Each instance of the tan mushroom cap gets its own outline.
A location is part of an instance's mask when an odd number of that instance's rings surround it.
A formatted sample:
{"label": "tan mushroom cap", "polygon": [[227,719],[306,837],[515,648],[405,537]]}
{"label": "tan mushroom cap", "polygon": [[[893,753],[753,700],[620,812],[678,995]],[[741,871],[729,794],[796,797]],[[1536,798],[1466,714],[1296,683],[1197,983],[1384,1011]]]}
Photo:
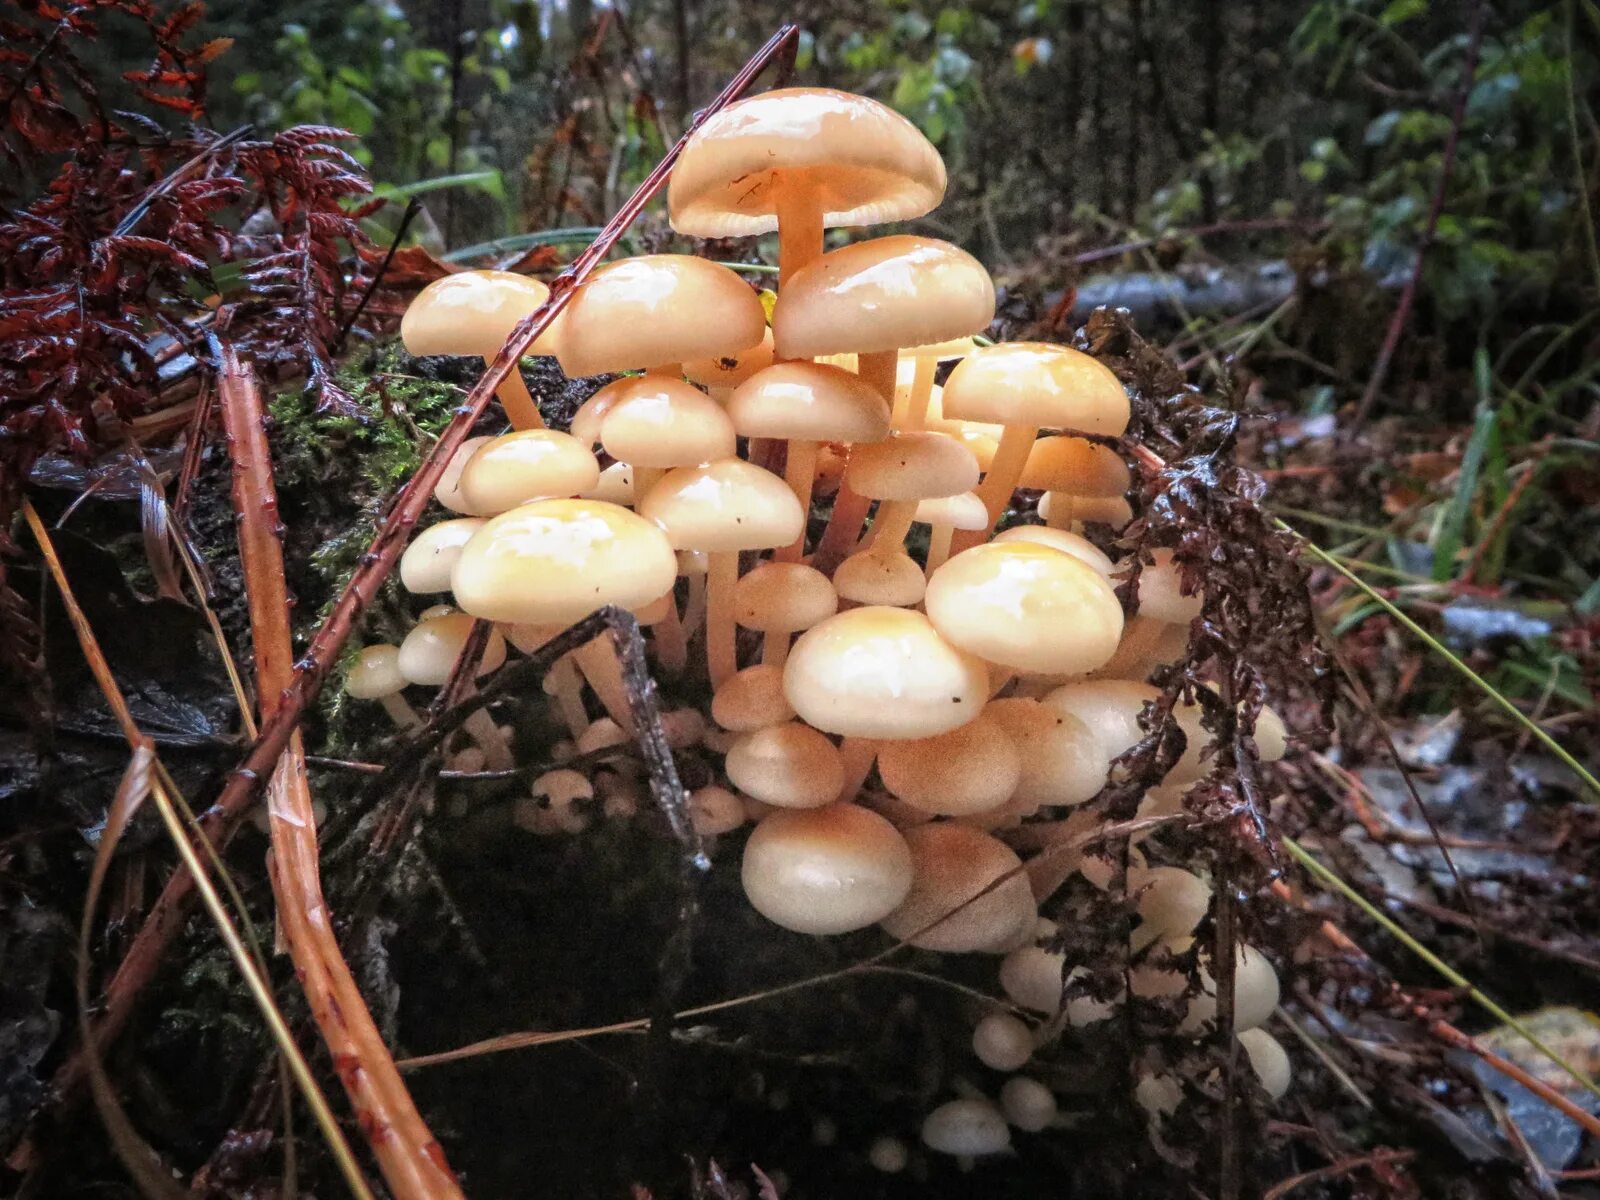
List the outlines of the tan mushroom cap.
{"label": "tan mushroom cap", "polygon": [[482,445],[467,463],[460,474],[459,490],[474,511],[485,514],[499,514],[530,500],[569,497],[592,488],[598,483],[600,468],[595,456],[580,442],[568,434],[548,429],[527,429],[499,436]]}
{"label": "tan mushroom cap", "polygon": [[[913,885],[901,905],[879,923],[888,934],[920,948],[950,953],[973,952],[1005,953],[1030,940],[1037,920],[1037,910],[1028,879],[1015,852],[991,835],[957,822],[932,822],[903,831],[913,864]],[[1005,881],[983,895],[996,881],[1008,876]]]}
{"label": "tan mushroom cap", "polygon": [[1200,593],[1185,594],[1182,587],[1182,573],[1173,561],[1173,551],[1169,548],[1158,548],[1151,552],[1152,561],[1144,565],[1139,578],[1137,611],[1141,614],[1167,623],[1187,625],[1201,613],[1204,598]]}
{"label": "tan mushroom cap", "polygon": [[760,344],[737,352],[689,360],[683,364],[684,375],[693,383],[713,389],[730,389],[736,387],[758,372],[774,364],[773,338],[770,328],[765,328]]}
{"label": "tan mushroom cap", "polygon": [[760,344],[766,327],[765,313],[755,292],[730,268],[688,255],[652,255],[622,260],[597,269],[575,293],[563,312],[556,351],[564,373],[572,377],[653,367],[747,350]]}
{"label": "tan mushroom cap", "polygon": [[992,541],[996,543],[1029,542],[1054,548],[1076,557],[1108,580],[1116,570],[1112,560],[1091,542],[1079,534],[1039,525],[1018,525],[995,535]]}
{"label": "tan mushroom cap", "polygon": [[873,548],[850,555],[835,570],[833,583],[840,598],[855,604],[909,607],[921,602],[925,593],[926,579],[922,568],[898,546],[887,548]]}
{"label": "tan mushroom cap", "polygon": [[810,358],[844,352],[871,353],[936,342],[982,331],[993,320],[995,297],[992,281],[980,263],[964,250],[936,239],[899,235],[849,245],[822,255],[789,278],[774,310],[773,329],[777,352],[781,358]]}
{"label": "tan mushroom cap", "polygon": [[928,498],[919,502],[913,518],[913,523],[945,525],[957,530],[972,531],[988,528],[988,516],[982,502],[972,490],[949,496]]}
{"label": "tan mushroom cap", "polygon": [[601,443],[601,432],[605,420],[616,403],[631,393],[633,385],[638,382],[638,377],[626,377],[611,382],[600,388],[581,404],[574,414],[569,426],[569,433],[590,448]]}
{"label": "tan mushroom cap", "polygon": [[468,516],[491,515],[479,512],[472,507],[460,488],[460,477],[465,467],[479,449],[495,439],[491,434],[465,439],[451,457],[435,486],[434,498],[448,510]]}
{"label": "tan mushroom cap", "polygon": [[739,435],[812,441],[876,442],[889,435],[891,410],[876,389],[856,375],[833,366],[807,362],[785,362],[770,366],[741,382],[728,402],[728,412]]}
{"label": "tan mushroom cap", "polygon": [[601,470],[596,485],[592,488],[580,493],[580,498],[597,500],[624,507],[632,507],[636,498],[633,466],[624,462],[616,462]]}
{"label": "tan mushroom cap", "polygon": [[[1234,1033],[1264,1025],[1278,1006],[1281,994],[1280,984],[1271,962],[1256,948],[1242,942],[1237,944],[1234,986]],[[1131,989],[1135,995],[1151,997],[1173,997],[1184,993],[1189,987],[1187,973],[1166,965],[1147,962],[1134,967],[1130,974]],[[1209,954],[1202,949],[1199,970],[1200,992],[1189,1000],[1185,1016],[1177,1030],[1183,1033],[1197,1033],[1215,1021],[1217,1013],[1216,983]],[[1174,953],[1182,953],[1192,945],[1192,938],[1165,943]]]}
{"label": "tan mushroom cap", "polygon": [[1108,761],[1121,755],[1147,736],[1138,719],[1146,706],[1160,696],[1156,689],[1144,683],[1124,680],[1096,680],[1068,683],[1050,692],[1041,700],[1046,706],[1074,716],[1087,726]]}
{"label": "tan mushroom cap", "polygon": [[387,644],[379,644],[363,648],[346,675],[345,690],[353,698],[365,700],[380,699],[400,692],[408,683],[399,666],[399,647]]}
{"label": "tan mushroom cap", "polygon": [[982,661],[944,641],[924,615],[904,608],[869,606],[841,612],[799,636],[785,665],[784,692],[800,717],[821,730],[850,737],[881,738],[927,737],[950,730],[975,718],[987,696],[988,676]]}
{"label": "tan mushroom cap", "polygon": [[810,628],[837,612],[839,598],[834,585],[823,573],[805,564],[781,562],[761,563],[738,580],[733,593],[734,617],[739,626],[764,632],[793,633]]}
{"label": "tan mushroom cap", "polygon": [[1019,487],[1071,493],[1076,496],[1122,497],[1131,485],[1131,472],[1123,460],[1112,448],[1081,438],[1066,436],[1052,436],[1039,439],[1031,449],[1019,480]]}
{"label": "tan mushroom cap", "polygon": [[601,424],[600,440],[608,455],[639,468],[666,468],[694,465],[734,455],[736,447],[735,427],[722,407],[689,383],[667,377],[646,375],[622,381],[615,399],[610,403]]}
{"label": "tan mushroom cap", "polygon": [[1123,611],[1107,580],[1076,557],[1037,543],[1017,541],[980,545],[951,557],[928,581],[925,605],[929,619],[949,641],[984,659],[1020,671],[1072,674],[1094,670],[1114,655],[1123,626]]}
{"label": "tan mushroom cap", "polygon": [[[478,270],[457,272],[432,281],[419,292],[401,319],[401,339],[407,351],[414,355],[472,355],[491,359],[500,352],[515,325],[543,304],[549,295],[549,288],[537,280],[506,271]],[[529,351],[532,355],[553,353],[551,332],[547,329]]]}
{"label": "tan mushroom cap", "polygon": [[[405,637],[398,650],[397,663],[400,672],[409,682],[429,686],[441,686],[449,679],[455,664],[472,631],[474,616],[460,611],[419,622]],[[502,666],[506,656],[505,638],[497,629],[491,628],[476,675],[481,678]]]}
{"label": "tan mushroom cap", "polygon": [[720,728],[735,733],[745,733],[792,720],[796,714],[783,693],[783,667],[759,664],[741,670],[730,677],[714,693],[711,708],[712,718]]}
{"label": "tan mushroom cap", "polygon": [[946,419],[992,422],[1112,436],[1121,435],[1131,415],[1127,395],[1114,374],[1096,359],[1062,346],[1043,343],[1006,343],[980,348],[959,363],[944,384],[943,414]]}
{"label": "tan mushroom cap", "polygon": [[905,117],[867,97],[824,88],[782,88],[740,100],[711,116],[693,135],[674,168],[669,182],[668,203],[672,228],[695,237],[737,237],[776,230],[775,180],[791,181],[815,196],[825,227],[868,225],[916,218],[932,210],[943,197],[947,179],[942,161],[929,140]]}
{"label": "tan mushroom cap", "polygon": [[1132,520],[1131,504],[1123,497],[1077,497],[1067,493],[1048,492],[1039,500],[1038,509],[1040,517],[1047,521],[1051,520],[1057,505],[1063,503],[1070,506],[1070,519],[1077,525],[1098,523],[1105,524],[1116,530],[1120,530]]}
{"label": "tan mushroom cap", "polygon": [[803,529],[805,516],[795,496],[781,478],[739,458],[725,458],[704,465],[671,469],[638,503],[638,513],[664,528],[674,550],[695,549],[714,553],[764,549],[791,544]]}
{"label": "tan mushroom cap", "polygon": [[924,811],[943,816],[960,816],[992,810],[1007,802],[1019,784],[1023,769],[1018,749],[1001,723],[981,713],[978,718],[959,728],[930,738],[883,742],[878,751],[877,766],[884,784],[894,796]]}
{"label": "tan mushroom cap", "polygon": [[741,792],[770,805],[786,808],[817,808],[837,800],[844,783],[844,771],[839,749],[820,732],[796,720],[743,733],[727,751],[724,768],[728,778]]}
{"label": "tan mushroom cap", "polygon": [[846,484],[861,495],[880,500],[919,500],[952,496],[971,491],[979,483],[979,464],[970,450],[954,438],[937,431],[896,431],[882,441],[853,447],[845,475]]}
{"label": "tan mushroom cap", "polygon": [[1033,699],[1017,697],[992,700],[984,711],[984,717],[1005,731],[1018,751],[1021,773],[1011,801],[1029,812],[1045,806],[1069,806],[1085,803],[1099,793],[1108,779],[1110,760],[1091,731],[1078,717]]}
{"label": "tan mushroom cap", "polygon": [[439,522],[418,534],[402,554],[399,566],[400,581],[409,593],[424,594],[445,592],[450,589],[453,566],[466,542],[485,522],[480,518],[457,518]]}
{"label": "tan mushroom cap", "polygon": [[746,845],[741,871],[744,890],[753,907],[766,918],[787,929],[808,934],[839,934],[870,926],[897,908],[912,885],[912,858],[903,836],[884,817],[853,804],[838,803],[815,809],[775,811],[760,821]]}
{"label": "tan mushroom cap", "polygon": [[631,609],[653,601],[674,585],[678,563],[667,538],[657,526],[624,508],[592,500],[561,499],[530,502],[487,521],[464,548],[451,577],[457,602],[466,612],[492,620],[547,625],[569,625],[608,603]]}
{"label": "tan mushroom cap", "polygon": [[1126,889],[1135,902],[1140,921],[1131,934],[1131,947],[1136,952],[1156,941],[1171,941],[1191,935],[1208,913],[1211,905],[1211,889],[1197,876],[1181,868],[1157,865],[1128,868]]}

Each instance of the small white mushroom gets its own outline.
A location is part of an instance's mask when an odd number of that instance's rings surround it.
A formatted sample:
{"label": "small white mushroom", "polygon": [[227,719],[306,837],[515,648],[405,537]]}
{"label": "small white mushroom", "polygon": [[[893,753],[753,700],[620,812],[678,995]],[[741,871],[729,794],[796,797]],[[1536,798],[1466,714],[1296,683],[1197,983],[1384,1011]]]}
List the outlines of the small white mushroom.
{"label": "small white mushroom", "polygon": [[940,1153],[965,1157],[979,1157],[1003,1152],[1010,1147],[1010,1133],[1004,1114],[988,1099],[959,1099],[944,1103],[928,1114],[921,1127],[921,1139],[928,1148]]}
{"label": "small white mushroom", "polygon": [[897,1174],[904,1171],[909,1161],[909,1151],[904,1142],[897,1138],[885,1136],[875,1139],[868,1150],[868,1161],[877,1170],[886,1174]]}
{"label": "small white mushroom", "polygon": [[1284,1048],[1272,1035],[1259,1028],[1251,1028],[1238,1033],[1239,1043],[1246,1053],[1252,1068],[1265,1091],[1273,1100],[1281,1099],[1286,1093],[1292,1081],[1292,1065]]}
{"label": "small white mushroom", "polygon": [[1048,1127],[1055,1119],[1058,1108],[1055,1096],[1048,1087],[1036,1080],[1025,1076],[1014,1076],[1001,1086],[1000,1103],[1003,1114],[1011,1125],[1026,1132],[1038,1132]]}
{"label": "small white mushroom", "polygon": [[744,805],[739,796],[723,788],[713,785],[697,789],[689,794],[688,805],[691,822],[698,833],[706,837],[717,836],[731,831],[745,823],[746,817]]}
{"label": "small white mushroom", "polygon": [[972,1037],[972,1047],[978,1059],[993,1070],[1014,1071],[1021,1067],[1031,1058],[1034,1048],[1033,1033],[1027,1025],[1016,1017],[1006,1013],[991,1013],[982,1018],[975,1027]]}

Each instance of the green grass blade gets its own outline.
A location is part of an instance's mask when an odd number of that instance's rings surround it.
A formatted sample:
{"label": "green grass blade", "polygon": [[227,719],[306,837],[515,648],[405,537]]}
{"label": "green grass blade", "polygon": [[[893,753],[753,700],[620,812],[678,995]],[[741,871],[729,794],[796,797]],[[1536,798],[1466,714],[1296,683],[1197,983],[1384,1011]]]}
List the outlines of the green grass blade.
{"label": "green grass blade", "polygon": [[1455,490],[1445,514],[1435,545],[1432,572],[1435,581],[1443,582],[1453,577],[1473,505],[1487,448],[1498,421],[1498,412],[1492,405],[1487,391],[1489,362],[1486,351],[1480,346],[1475,357],[1475,374],[1478,378],[1479,396],[1472,432],[1464,452]]}

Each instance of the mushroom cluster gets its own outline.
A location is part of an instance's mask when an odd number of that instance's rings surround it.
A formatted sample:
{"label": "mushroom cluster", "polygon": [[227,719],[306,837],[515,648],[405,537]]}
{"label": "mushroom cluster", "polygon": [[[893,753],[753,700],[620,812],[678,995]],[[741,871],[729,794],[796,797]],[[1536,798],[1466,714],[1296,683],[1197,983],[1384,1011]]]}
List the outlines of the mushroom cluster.
{"label": "mushroom cluster", "polygon": [[[1094,358],[1057,344],[987,342],[996,296],[984,266],[958,246],[900,233],[825,249],[826,230],[917,219],[942,200],[946,170],[915,126],[876,101],[831,90],[789,87],[731,104],[699,127],[671,174],[668,209],[676,231],[703,239],[777,233],[780,280],[772,310],[733,269],[694,256],[655,253],[602,266],[581,286],[535,352],[554,354],[568,376],[618,375],[581,406],[566,431],[548,429],[515,371],[501,394],[512,431],[465,442],[435,492],[451,516],[419,533],[400,564],[406,589],[451,604],[429,611],[400,647],[369,646],[349,680],[350,695],[382,700],[398,722],[415,721],[399,692],[444,683],[475,619],[495,624],[480,674],[609,604],[638,613],[659,677],[689,695],[704,669],[706,709],[675,711],[673,742],[720,757],[720,778],[690,796],[694,824],[709,837],[755,823],[742,848],[743,890],[757,913],[796,934],[838,935],[872,926],[925,951],[998,955],[1001,989],[1039,1025],[999,1011],[982,1017],[972,1037],[976,1058],[999,1072],[1024,1068],[1060,1010],[1071,967],[1040,945],[1039,907],[1075,868],[1095,878],[1098,859],[1047,854],[1025,865],[1018,852],[1082,830],[1069,814],[1103,789],[1115,760],[1141,739],[1150,670],[1181,655],[1200,605],[1168,558],[1144,563],[1127,612],[1115,589],[1123,569],[1082,533],[1128,522],[1129,468],[1114,445],[1129,424],[1129,399],[1114,373]],[[406,315],[402,336],[412,352],[492,355],[546,291],[518,275],[460,272],[426,287]],[[545,687],[574,752],[620,743],[632,734],[620,669],[604,638],[559,660]],[[993,1102],[969,1095],[935,1110],[922,1133],[929,1148],[968,1156],[1005,1148],[1011,1128],[1035,1132],[1051,1123],[1055,1100],[1043,1083],[1013,1074]],[[1131,951],[1182,953],[1211,900],[1206,882],[1180,868],[1140,863],[1127,883],[1140,915]],[[582,773],[558,766],[540,775],[517,820],[542,833],[581,830],[597,794]],[[1234,1020],[1256,1062],[1278,985],[1265,958],[1244,947]],[[1145,809],[1170,813],[1207,767],[1198,709],[1178,713],[1190,747]],[[510,766],[506,733],[480,712],[470,763]],[[1019,486],[1044,492],[1044,522],[998,530]],[[1152,965],[1134,972],[1135,993],[1182,990],[1186,976]],[[1200,1031],[1215,1013],[1215,995],[1193,997],[1183,1027]],[[1111,1006],[1074,1001],[1066,1015],[1073,1026],[1106,1018]],[[1282,751],[1282,728],[1265,720],[1258,735],[1268,758]],[[634,801],[608,795],[606,812],[629,813]]]}

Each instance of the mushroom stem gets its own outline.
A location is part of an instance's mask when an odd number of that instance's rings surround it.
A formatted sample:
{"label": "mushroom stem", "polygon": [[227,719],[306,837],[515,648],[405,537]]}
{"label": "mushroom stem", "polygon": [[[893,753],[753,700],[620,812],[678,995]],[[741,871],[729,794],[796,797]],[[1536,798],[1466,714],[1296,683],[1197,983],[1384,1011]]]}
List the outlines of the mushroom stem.
{"label": "mushroom stem", "polygon": [[672,675],[681,674],[687,663],[687,636],[677,608],[675,597],[668,595],[663,617],[651,627],[654,636],[657,661],[662,670]]}
{"label": "mushroom stem", "polygon": [[953,525],[935,523],[931,525],[926,565],[926,574],[929,578],[949,557],[954,531]]}
{"label": "mushroom stem", "polygon": [[[496,391],[502,407],[514,430],[540,429],[545,427],[539,408],[528,389],[517,366],[513,367]],[[485,366],[492,364],[492,357],[484,356]]]}
{"label": "mushroom stem", "polygon": [[649,491],[667,472],[663,468],[633,466],[635,507],[642,501]]}
{"label": "mushroom stem", "polygon": [[581,696],[582,681],[570,654],[564,655],[553,664],[546,675],[543,686],[545,691],[553,700],[563,723],[574,741],[582,736],[590,724]]}
{"label": "mushroom stem", "polygon": [[[989,529],[994,527],[1006,509],[1037,437],[1037,429],[1026,425],[1006,425],[989,469],[975,492],[987,510]],[[985,540],[988,530],[964,532],[955,541],[957,551],[964,550]]]}
{"label": "mushroom stem", "polygon": [[705,620],[707,604],[706,599],[706,577],[702,575],[689,575],[688,580],[688,593],[683,617],[686,639],[692,637]]}
{"label": "mushroom stem", "polygon": [[[785,479],[799,502],[803,514],[809,515],[819,446],[815,441],[793,440],[788,443],[785,470]],[[798,562],[803,557],[806,529],[803,522],[800,535],[793,544],[777,549],[773,559],[782,562]]]}
{"label": "mushroom stem", "polygon": [[572,651],[572,658],[591,688],[595,691],[607,713],[631,739],[633,732],[633,721],[621,669],[608,634],[604,634]]}
{"label": "mushroom stem", "polygon": [[913,378],[903,405],[897,388],[895,411],[892,423],[894,428],[909,431],[923,430],[926,426],[927,408],[931,395],[938,363],[935,358],[923,356],[914,359],[915,368]]}
{"label": "mushroom stem", "polygon": [[511,769],[514,765],[510,752],[501,735],[498,727],[485,709],[480,708],[474,710],[465,720],[462,727],[484,754],[485,768],[498,771]]}
{"label": "mushroom stem", "polygon": [[762,658],[762,665],[782,668],[786,662],[792,637],[789,633],[776,630],[768,630],[764,636]]}
{"label": "mushroom stem", "polygon": [[421,724],[421,718],[400,693],[396,692],[379,698],[381,705],[400,730],[411,729]]}
{"label": "mushroom stem", "polygon": [[1046,525],[1051,528],[1066,530],[1070,530],[1072,524],[1076,497],[1070,493],[1051,492]]}
{"label": "mushroom stem", "polygon": [[780,289],[793,274],[820,256],[823,245],[823,214],[816,189],[809,184],[802,173],[775,172],[773,178],[775,214],[777,218],[779,245],[779,283]]}
{"label": "mushroom stem", "polygon": [[872,502],[851,488],[841,479],[829,520],[815,552],[812,565],[825,574],[830,574],[853,549]]}
{"label": "mushroom stem", "polygon": [[865,382],[876,388],[885,401],[892,407],[895,399],[898,357],[899,350],[880,351],[858,355],[857,374]]}
{"label": "mushroom stem", "polygon": [[865,784],[873,766],[877,752],[876,740],[859,737],[844,737],[839,746],[843,768],[843,782],[838,798],[840,802],[853,802]]}
{"label": "mushroom stem", "polygon": [[737,551],[718,551],[709,554],[707,580],[707,624],[706,637],[708,673],[714,691],[737,671],[736,634],[734,612],[734,589],[738,580],[739,555]]}
{"label": "mushroom stem", "polygon": [[916,512],[917,502],[906,500],[880,501],[870,536],[867,541],[867,547],[885,552],[891,552],[894,548],[903,546]]}

